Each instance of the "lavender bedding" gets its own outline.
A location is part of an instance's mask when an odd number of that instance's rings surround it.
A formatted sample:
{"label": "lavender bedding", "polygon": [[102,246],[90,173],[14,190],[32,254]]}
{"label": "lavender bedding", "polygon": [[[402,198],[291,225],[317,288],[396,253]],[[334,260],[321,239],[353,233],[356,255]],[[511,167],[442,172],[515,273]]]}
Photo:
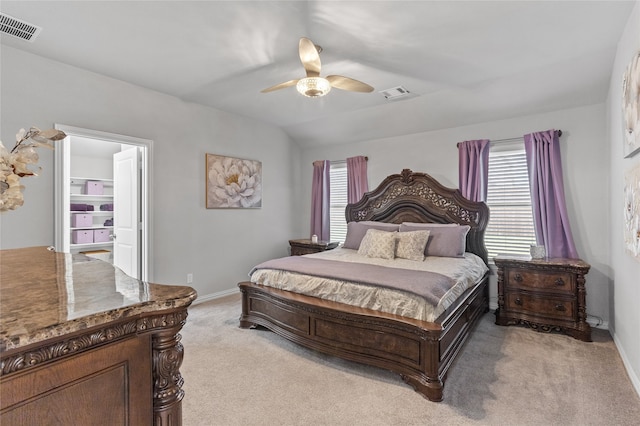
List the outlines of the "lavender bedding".
{"label": "lavender bedding", "polygon": [[371,258],[357,254],[356,250],[341,248],[332,250],[310,255],[277,259],[265,262],[252,270],[250,274],[252,282],[263,285],[348,304],[426,321],[433,321],[465,291],[483,277],[488,269],[484,262],[477,256],[466,252],[463,258],[427,257],[423,262],[404,259],[387,259]]}
{"label": "lavender bedding", "polygon": [[389,267],[360,263],[347,263],[336,260],[328,260],[305,256],[292,256],[270,260],[254,267],[254,271],[260,269],[273,269],[295,273],[346,281],[354,282],[404,291],[424,298],[433,305],[437,304],[444,294],[455,284],[454,280],[444,275],[432,272]]}

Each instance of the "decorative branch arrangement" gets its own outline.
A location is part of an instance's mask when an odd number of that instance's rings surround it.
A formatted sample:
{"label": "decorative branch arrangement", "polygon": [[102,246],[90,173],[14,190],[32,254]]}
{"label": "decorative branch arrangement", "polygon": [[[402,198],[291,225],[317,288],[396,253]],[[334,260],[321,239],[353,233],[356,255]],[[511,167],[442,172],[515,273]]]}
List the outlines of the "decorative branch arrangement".
{"label": "decorative branch arrangement", "polygon": [[9,152],[5,147],[0,140],[0,212],[16,209],[24,204],[23,192],[25,186],[21,185],[20,178],[28,176],[37,176],[36,170],[29,169],[29,166],[38,162],[39,158],[36,148],[41,147],[46,147],[52,149],[54,141],[64,139],[67,135],[62,131],[55,129],[41,130],[35,127],[31,127],[28,131],[21,129],[16,135],[16,144]]}

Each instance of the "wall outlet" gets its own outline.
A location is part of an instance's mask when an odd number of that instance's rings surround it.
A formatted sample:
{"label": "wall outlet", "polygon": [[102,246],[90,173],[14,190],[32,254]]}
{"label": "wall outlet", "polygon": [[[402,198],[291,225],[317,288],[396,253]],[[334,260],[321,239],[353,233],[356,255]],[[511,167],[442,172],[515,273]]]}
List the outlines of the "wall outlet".
{"label": "wall outlet", "polygon": [[189,284],[193,283],[193,275],[192,273],[188,273],[187,276],[187,284]]}

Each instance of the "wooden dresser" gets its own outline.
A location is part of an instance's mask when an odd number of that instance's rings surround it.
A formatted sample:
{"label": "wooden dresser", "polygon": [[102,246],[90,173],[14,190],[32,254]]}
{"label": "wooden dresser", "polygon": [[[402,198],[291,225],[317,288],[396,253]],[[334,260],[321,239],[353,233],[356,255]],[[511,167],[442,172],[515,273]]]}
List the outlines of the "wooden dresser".
{"label": "wooden dresser", "polygon": [[313,243],[310,239],[294,239],[289,241],[292,256],[296,256],[315,253],[333,249],[337,247],[339,243],[337,242],[318,241],[317,243]]}
{"label": "wooden dresser", "polygon": [[182,421],[183,380],[179,371],[184,356],[179,333],[186,320],[188,307],[197,296],[191,287],[152,284],[131,278],[109,263],[84,256],[53,252],[44,247],[0,250],[0,425],[180,425]]}
{"label": "wooden dresser", "polygon": [[496,324],[501,325],[522,324],[539,331],[562,331],[579,340],[591,341],[591,327],[586,321],[586,298],[585,277],[591,266],[579,259],[536,259],[498,256],[494,260],[497,267],[498,305],[496,312]]}

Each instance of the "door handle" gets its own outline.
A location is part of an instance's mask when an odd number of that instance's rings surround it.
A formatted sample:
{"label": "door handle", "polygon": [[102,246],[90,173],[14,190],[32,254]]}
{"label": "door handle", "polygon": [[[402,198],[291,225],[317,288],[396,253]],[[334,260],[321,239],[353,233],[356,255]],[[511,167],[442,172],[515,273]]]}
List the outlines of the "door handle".
{"label": "door handle", "polygon": [[117,239],[116,238],[116,234],[112,233],[108,236],[113,240]]}

